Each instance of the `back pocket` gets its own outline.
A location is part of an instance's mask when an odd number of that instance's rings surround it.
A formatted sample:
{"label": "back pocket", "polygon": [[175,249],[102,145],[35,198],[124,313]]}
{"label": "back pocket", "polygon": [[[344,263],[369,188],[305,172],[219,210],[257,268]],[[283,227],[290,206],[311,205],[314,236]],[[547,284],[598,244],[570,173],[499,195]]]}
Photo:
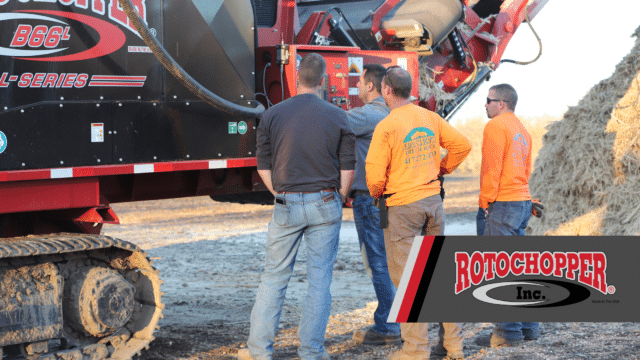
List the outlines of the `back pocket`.
{"label": "back pocket", "polygon": [[281,226],[287,226],[289,223],[290,214],[290,210],[288,206],[286,205],[276,203],[274,206],[273,215],[273,222],[278,225]]}

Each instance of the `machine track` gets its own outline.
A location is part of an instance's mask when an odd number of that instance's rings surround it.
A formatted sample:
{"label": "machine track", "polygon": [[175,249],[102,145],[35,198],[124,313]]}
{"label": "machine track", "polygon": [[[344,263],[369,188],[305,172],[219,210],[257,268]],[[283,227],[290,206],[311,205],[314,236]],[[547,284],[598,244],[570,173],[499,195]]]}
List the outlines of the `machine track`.
{"label": "machine track", "polygon": [[162,314],[163,305],[161,301],[160,280],[158,273],[143,251],[133,244],[107,236],[63,233],[53,235],[0,239],[0,359],[4,349],[18,348],[26,359],[57,360],[68,360],[130,359],[148,346],[154,339],[153,333]]}

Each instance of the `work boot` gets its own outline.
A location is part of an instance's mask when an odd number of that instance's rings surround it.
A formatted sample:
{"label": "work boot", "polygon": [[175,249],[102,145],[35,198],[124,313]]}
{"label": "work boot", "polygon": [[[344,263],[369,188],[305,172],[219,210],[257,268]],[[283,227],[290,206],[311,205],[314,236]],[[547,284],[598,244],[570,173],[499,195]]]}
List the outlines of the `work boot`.
{"label": "work boot", "polygon": [[451,347],[448,349],[444,346],[442,342],[438,342],[433,348],[432,346],[431,352],[439,356],[446,356],[451,359],[464,359],[464,353],[461,345],[459,346]]}
{"label": "work boot", "polygon": [[239,350],[237,355],[237,359],[244,360],[253,360],[255,359],[251,356],[250,351],[248,348],[244,348]]}
{"label": "work boot", "polygon": [[365,345],[394,345],[402,343],[401,334],[393,335],[387,335],[381,334],[373,330],[373,326],[363,329],[359,329],[354,332],[352,339],[357,343],[361,343]]}
{"label": "work boot", "polygon": [[539,338],[540,336],[540,332],[529,329],[523,329],[522,331],[524,336],[524,340],[528,340],[527,341],[531,340],[535,340]]}
{"label": "work boot", "polygon": [[397,351],[396,351],[387,356],[387,360],[428,360],[430,356],[430,351],[406,351],[402,349]]}
{"label": "work boot", "polygon": [[520,345],[522,342],[522,340],[512,340],[503,338],[494,334],[490,335],[485,335],[477,338],[475,342],[476,344],[481,346],[494,348],[501,347],[512,347]]}

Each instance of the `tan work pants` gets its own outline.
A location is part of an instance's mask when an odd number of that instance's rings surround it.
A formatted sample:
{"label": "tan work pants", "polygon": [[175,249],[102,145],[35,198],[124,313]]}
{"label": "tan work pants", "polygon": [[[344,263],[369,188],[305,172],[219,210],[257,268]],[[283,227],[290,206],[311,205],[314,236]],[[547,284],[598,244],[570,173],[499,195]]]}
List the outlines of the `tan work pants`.
{"label": "tan work pants", "polygon": [[[389,226],[384,231],[384,235],[389,273],[393,283],[398,287],[415,237],[419,235],[444,235],[444,211],[440,195],[435,195],[406,205],[394,206],[389,207]],[[428,323],[401,323],[401,335],[404,342],[404,351],[431,351],[428,342]],[[462,348],[462,341],[463,337],[461,323],[440,323],[439,338],[447,349]]]}

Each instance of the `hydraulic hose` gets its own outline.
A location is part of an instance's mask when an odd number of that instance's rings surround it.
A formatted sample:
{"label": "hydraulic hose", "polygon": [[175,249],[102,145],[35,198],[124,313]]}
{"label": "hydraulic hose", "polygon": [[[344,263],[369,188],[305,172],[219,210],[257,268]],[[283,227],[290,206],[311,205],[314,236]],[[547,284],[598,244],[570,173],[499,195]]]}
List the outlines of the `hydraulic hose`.
{"label": "hydraulic hose", "polygon": [[143,40],[157,58],[168,71],[186,87],[198,97],[210,105],[226,113],[237,116],[247,118],[258,118],[265,110],[264,106],[258,102],[258,107],[254,108],[250,108],[238,105],[222,98],[208,90],[189,75],[166,51],[163,47],[151,33],[147,26],[141,18],[130,0],[117,0],[131,22],[137,30]]}

